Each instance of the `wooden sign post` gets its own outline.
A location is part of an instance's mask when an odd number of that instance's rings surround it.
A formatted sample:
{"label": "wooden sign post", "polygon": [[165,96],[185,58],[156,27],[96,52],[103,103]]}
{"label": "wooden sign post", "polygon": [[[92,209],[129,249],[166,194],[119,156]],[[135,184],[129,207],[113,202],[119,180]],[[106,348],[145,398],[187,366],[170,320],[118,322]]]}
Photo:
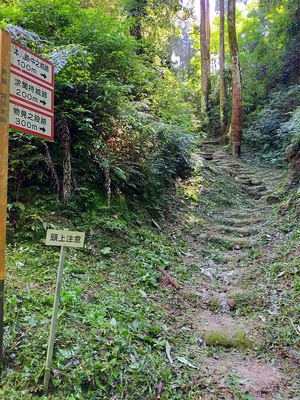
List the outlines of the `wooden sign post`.
{"label": "wooden sign post", "polygon": [[[8,153],[8,147],[9,127],[17,130],[39,136],[53,141],[54,127],[54,65],[50,62],[20,45],[11,41],[11,37],[9,33],[0,29],[0,370],[2,369],[3,361],[3,340],[4,328],[3,324],[4,300],[5,260],[6,238],[7,206]],[[31,91],[27,89],[30,85]]]}
{"label": "wooden sign post", "polygon": [[3,363],[3,336],[4,328],[3,324],[4,302],[5,261],[6,235],[7,203],[7,188],[8,166],[8,139],[9,117],[9,103],[10,81],[11,43],[10,34],[0,29],[0,369],[2,369]]}

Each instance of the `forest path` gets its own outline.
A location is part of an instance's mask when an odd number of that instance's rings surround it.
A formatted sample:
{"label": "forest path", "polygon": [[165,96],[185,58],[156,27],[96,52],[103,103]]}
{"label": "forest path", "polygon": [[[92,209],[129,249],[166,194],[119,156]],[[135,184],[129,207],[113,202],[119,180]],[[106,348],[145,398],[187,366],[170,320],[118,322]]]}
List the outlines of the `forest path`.
{"label": "forest path", "polygon": [[277,232],[278,216],[274,204],[277,199],[274,194],[280,183],[283,174],[282,170],[256,168],[242,160],[236,160],[216,141],[208,141],[201,144],[195,157],[202,174],[187,181],[179,182],[177,191],[180,195],[172,211],[174,218],[168,229],[172,232],[172,239],[178,241],[185,241],[185,250],[181,261],[188,278],[166,308],[170,316],[174,332],[181,332],[186,357],[182,360],[191,369],[195,369],[192,379],[204,382],[211,393],[199,398],[203,399],[300,399],[300,384],[295,359],[291,354],[283,356],[271,350],[270,335],[265,334],[265,325],[270,314],[277,312],[269,297],[270,290],[277,291],[276,287],[269,289],[264,272],[264,265],[268,265],[277,250],[282,244],[282,238]]}

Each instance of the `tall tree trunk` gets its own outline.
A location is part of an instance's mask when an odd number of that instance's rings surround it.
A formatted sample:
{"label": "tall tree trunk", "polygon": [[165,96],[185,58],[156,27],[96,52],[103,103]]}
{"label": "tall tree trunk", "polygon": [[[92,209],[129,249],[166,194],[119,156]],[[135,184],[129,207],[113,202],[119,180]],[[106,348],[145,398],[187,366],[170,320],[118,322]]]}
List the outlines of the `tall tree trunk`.
{"label": "tall tree trunk", "polygon": [[[209,0],[205,0],[205,16],[206,34],[207,46],[207,50],[210,50],[210,4]],[[208,51],[208,55],[207,55],[210,59],[210,51]]]}
{"label": "tall tree trunk", "polygon": [[210,85],[210,74],[211,70],[210,65],[211,61],[210,56],[210,43],[211,39],[210,26],[210,0],[206,0],[205,3],[205,13],[206,19],[205,17],[206,31],[206,63],[207,83],[207,106],[209,110],[209,96],[211,88]]}
{"label": "tall tree trunk", "polygon": [[224,33],[225,29],[224,24],[225,20],[224,13],[225,13],[224,8],[224,0],[220,0],[220,43],[219,66],[220,75],[219,82],[219,88],[220,96],[219,94],[220,116],[220,128],[222,140],[226,142],[226,136],[225,117],[224,113],[225,103],[226,90],[225,83],[225,44]]}
{"label": "tall tree trunk", "polygon": [[231,127],[231,134],[233,150],[233,154],[235,158],[240,157],[241,153],[242,129],[243,110],[242,99],[242,89],[240,68],[238,47],[236,31],[236,24],[235,20],[236,12],[236,0],[228,0],[228,33],[230,53],[231,61],[232,83],[232,104]]}
{"label": "tall tree trunk", "polygon": [[209,84],[210,64],[210,50],[209,45],[210,35],[209,18],[207,14],[207,7],[209,10],[209,0],[200,0],[200,37],[201,59],[201,113],[206,120],[207,116],[208,104]]}

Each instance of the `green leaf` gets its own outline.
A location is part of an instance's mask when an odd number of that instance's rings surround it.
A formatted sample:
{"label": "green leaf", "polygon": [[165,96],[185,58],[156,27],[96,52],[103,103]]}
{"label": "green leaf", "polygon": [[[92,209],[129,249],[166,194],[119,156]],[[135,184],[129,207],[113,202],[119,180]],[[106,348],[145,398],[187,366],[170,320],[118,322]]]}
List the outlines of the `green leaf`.
{"label": "green leaf", "polygon": [[100,252],[104,255],[110,254],[111,252],[111,248],[109,247],[105,247],[101,249]]}

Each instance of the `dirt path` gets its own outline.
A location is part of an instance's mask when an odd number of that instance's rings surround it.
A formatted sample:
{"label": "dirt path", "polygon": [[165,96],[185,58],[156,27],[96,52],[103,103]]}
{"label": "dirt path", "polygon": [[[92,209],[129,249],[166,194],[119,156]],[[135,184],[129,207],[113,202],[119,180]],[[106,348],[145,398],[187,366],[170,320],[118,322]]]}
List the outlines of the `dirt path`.
{"label": "dirt path", "polygon": [[274,191],[280,182],[282,171],[258,169],[240,160],[235,160],[218,143],[208,142],[201,145],[196,157],[202,176],[197,176],[187,182],[181,182],[178,187],[181,198],[176,205],[176,219],[169,228],[173,231],[173,240],[185,241],[185,251],[182,257],[182,267],[189,271],[188,278],[170,303],[167,310],[171,316],[174,331],[181,332],[186,339],[185,346],[185,356],[183,360],[191,369],[195,369],[193,380],[199,378],[200,386],[205,387],[205,396],[199,388],[199,399],[300,399],[299,370],[299,358],[281,355],[271,350],[270,336],[266,336],[264,330],[269,314],[273,312],[269,307],[269,293],[263,272],[263,263],[267,263],[272,256],[272,248],[278,246],[281,239],[276,232],[276,220]]}

